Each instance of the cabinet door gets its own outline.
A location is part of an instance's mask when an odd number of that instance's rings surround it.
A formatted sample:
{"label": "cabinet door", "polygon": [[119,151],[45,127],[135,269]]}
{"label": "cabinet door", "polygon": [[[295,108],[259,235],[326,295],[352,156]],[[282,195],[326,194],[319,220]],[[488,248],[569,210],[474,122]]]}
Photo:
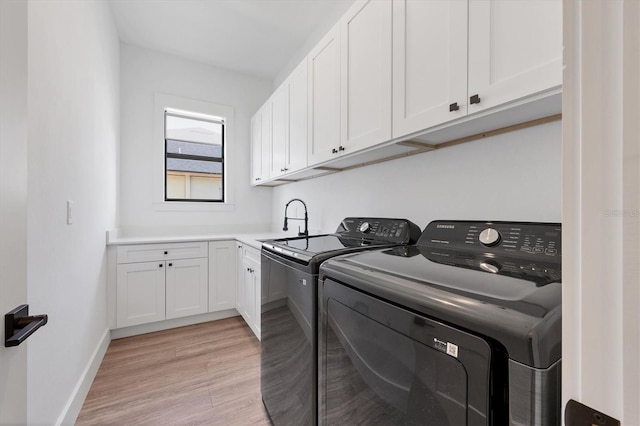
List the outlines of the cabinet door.
{"label": "cabinet door", "polygon": [[255,300],[256,296],[255,279],[255,272],[256,264],[253,262],[245,259],[244,264],[244,273],[245,301],[243,309],[243,316],[248,325],[253,329],[256,321],[256,307]]}
{"label": "cabinet door", "polygon": [[186,259],[170,261],[166,261],[166,318],[169,319],[205,313],[208,311],[208,258],[199,258],[197,259]]}
{"label": "cabinet door", "polygon": [[336,156],[340,141],[340,27],[337,23],[310,53],[308,57],[308,96],[309,100],[308,141],[308,164],[312,165],[328,160]]}
{"label": "cabinet door", "polygon": [[271,160],[272,127],[272,102],[268,101],[261,109],[261,154],[261,180],[267,179],[269,175]]}
{"label": "cabinet door", "polygon": [[121,264],[117,266],[116,293],[116,324],[118,328],[165,320],[165,262],[144,262],[140,263]]}
{"label": "cabinet door", "polygon": [[393,5],[393,137],[400,137],[466,115],[467,111],[467,0],[394,0]]}
{"label": "cabinet door", "polygon": [[253,287],[255,292],[253,301],[255,306],[254,310],[253,329],[256,336],[260,341],[261,337],[261,322],[262,302],[261,279],[261,267],[259,263],[254,265],[253,275]]}
{"label": "cabinet door", "polygon": [[537,0],[475,0],[469,2],[469,67],[468,88],[469,96],[478,95],[480,103],[469,103],[469,114],[478,111],[560,86],[562,82],[562,0],[541,1]]}
{"label": "cabinet door", "polygon": [[392,37],[392,1],[370,0],[357,0],[341,19],[341,145],[347,153],[391,139]]}
{"label": "cabinet door", "polygon": [[251,178],[250,183],[254,185],[259,183],[261,179],[262,173],[262,115],[261,111],[258,111],[251,120]]}
{"label": "cabinet door", "polygon": [[286,161],[286,152],[289,141],[289,86],[288,81],[285,81],[272,96],[270,101],[272,110],[272,131],[271,154],[270,169],[269,178],[277,177],[285,173]]}
{"label": "cabinet door", "polygon": [[287,173],[302,169],[307,166],[307,150],[308,128],[307,124],[308,118],[308,100],[307,95],[308,83],[307,62],[305,59],[292,73],[288,80],[289,108],[289,132],[287,156],[285,166]]}
{"label": "cabinet door", "polygon": [[240,244],[237,244],[237,263],[236,278],[237,282],[236,285],[236,298],[235,307],[239,314],[244,315],[245,291],[245,277],[244,254],[244,246]]}
{"label": "cabinet door", "polygon": [[237,264],[236,255],[237,249],[234,241],[217,241],[215,242],[209,242],[209,253],[208,282],[209,296],[208,311],[212,312],[227,309],[232,309],[236,307],[236,276]]}

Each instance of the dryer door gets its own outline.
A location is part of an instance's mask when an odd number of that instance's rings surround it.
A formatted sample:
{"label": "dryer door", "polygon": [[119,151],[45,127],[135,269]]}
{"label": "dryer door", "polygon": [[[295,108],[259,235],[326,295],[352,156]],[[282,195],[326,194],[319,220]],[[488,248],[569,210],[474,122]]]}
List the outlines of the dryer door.
{"label": "dryer door", "polygon": [[334,425],[371,425],[375,424],[430,425],[490,425],[490,380],[491,348],[483,339],[413,313],[327,279],[322,286],[319,359],[319,424]]}

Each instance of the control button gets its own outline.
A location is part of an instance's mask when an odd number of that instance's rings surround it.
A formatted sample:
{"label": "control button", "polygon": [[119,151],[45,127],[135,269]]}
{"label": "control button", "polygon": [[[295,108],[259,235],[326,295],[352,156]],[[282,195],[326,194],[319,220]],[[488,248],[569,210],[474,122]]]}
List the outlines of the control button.
{"label": "control button", "polygon": [[545,250],[545,254],[549,255],[553,255],[552,256],[557,254],[557,249],[553,248],[548,248]]}
{"label": "control button", "polygon": [[499,243],[501,238],[500,233],[496,230],[492,228],[486,228],[480,233],[479,237],[479,241],[484,245],[488,247],[494,246]]}
{"label": "control button", "polygon": [[370,224],[368,222],[364,222],[360,225],[359,230],[360,232],[365,233],[369,232],[371,228]]}
{"label": "control button", "polygon": [[532,251],[534,252],[532,253],[542,253],[545,251],[542,248],[538,247],[534,247]]}
{"label": "control button", "polygon": [[501,270],[501,265],[494,261],[484,261],[486,262],[481,262],[479,265],[481,269],[487,272],[493,273],[497,273]]}

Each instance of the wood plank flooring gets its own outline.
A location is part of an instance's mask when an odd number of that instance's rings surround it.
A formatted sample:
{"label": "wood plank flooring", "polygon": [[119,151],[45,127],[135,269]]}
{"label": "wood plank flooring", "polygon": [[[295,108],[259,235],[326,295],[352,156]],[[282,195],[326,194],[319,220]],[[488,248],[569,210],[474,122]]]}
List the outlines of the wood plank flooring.
{"label": "wood plank flooring", "polygon": [[240,316],[227,319],[116,340],[111,342],[76,422],[77,425],[258,425],[269,426],[270,422],[261,401],[260,388],[260,343]]}

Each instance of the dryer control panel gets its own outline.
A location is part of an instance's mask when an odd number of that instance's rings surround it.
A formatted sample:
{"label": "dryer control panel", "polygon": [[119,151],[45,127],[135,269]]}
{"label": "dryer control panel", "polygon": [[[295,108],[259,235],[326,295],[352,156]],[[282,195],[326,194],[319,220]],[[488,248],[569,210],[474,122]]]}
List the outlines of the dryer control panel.
{"label": "dryer control panel", "polygon": [[414,244],[420,236],[420,228],[409,220],[404,219],[382,218],[350,217],[346,217],[341,223],[336,231],[336,235],[353,238],[359,238],[379,242],[386,242],[400,244]]}
{"label": "dryer control panel", "polygon": [[440,247],[452,250],[462,250],[479,251],[511,256],[522,256],[548,259],[561,257],[561,225],[556,223],[509,222],[491,221],[484,222],[480,221],[468,222],[464,221],[435,221],[428,224],[417,245],[425,247]]}
{"label": "dryer control panel", "polygon": [[435,221],[430,223],[426,228],[417,244],[419,251],[429,259],[435,262],[489,273],[509,276],[532,281],[539,285],[544,285],[561,280],[561,225],[556,223],[502,222]]}

